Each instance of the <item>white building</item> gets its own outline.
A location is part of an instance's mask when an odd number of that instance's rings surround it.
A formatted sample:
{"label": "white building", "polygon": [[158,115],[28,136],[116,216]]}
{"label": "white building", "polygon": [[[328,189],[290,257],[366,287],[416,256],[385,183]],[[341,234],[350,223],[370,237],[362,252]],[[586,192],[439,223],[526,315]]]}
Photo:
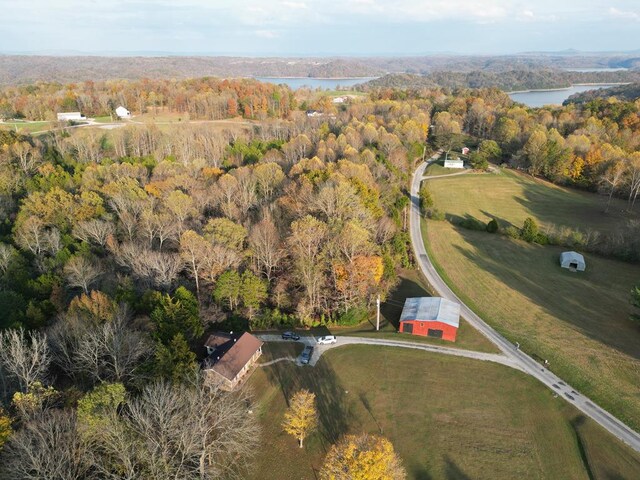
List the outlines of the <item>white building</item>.
{"label": "white building", "polygon": [[574,251],[570,251],[564,252],[560,255],[560,262],[562,268],[566,268],[572,271],[585,271],[586,265],[583,255],[580,254]]}
{"label": "white building", "polygon": [[131,118],[131,114],[129,110],[122,106],[118,106],[115,110],[115,113],[117,117],[121,119],[126,118]]}
{"label": "white building", "polygon": [[444,167],[447,168],[462,169],[464,168],[464,164],[463,160],[459,159],[455,159],[447,158],[444,162]]}
{"label": "white building", "polygon": [[85,120],[86,118],[80,113],[82,112],[60,112],[62,113],[57,113],[57,120],[60,121],[81,120]]}
{"label": "white building", "polygon": [[347,98],[345,97],[336,97],[332,99],[332,102],[335,104],[341,104],[345,102],[346,102]]}

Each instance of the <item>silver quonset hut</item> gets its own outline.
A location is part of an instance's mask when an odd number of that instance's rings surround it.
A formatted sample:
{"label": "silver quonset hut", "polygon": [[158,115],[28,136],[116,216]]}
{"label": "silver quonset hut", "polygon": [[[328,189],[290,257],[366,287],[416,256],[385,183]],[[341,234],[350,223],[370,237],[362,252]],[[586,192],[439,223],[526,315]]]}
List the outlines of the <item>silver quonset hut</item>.
{"label": "silver quonset hut", "polygon": [[572,271],[585,271],[586,265],[583,255],[580,254],[574,251],[569,251],[561,253],[560,258],[560,263],[562,268],[566,268]]}

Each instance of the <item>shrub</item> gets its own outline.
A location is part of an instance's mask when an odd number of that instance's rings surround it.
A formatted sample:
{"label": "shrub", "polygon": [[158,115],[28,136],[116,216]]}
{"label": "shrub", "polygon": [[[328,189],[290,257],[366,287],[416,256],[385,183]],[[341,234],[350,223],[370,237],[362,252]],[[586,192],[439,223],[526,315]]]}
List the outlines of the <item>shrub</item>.
{"label": "shrub", "polygon": [[423,185],[419,191],[420,205],[421,209],[425,212],[434,205],[434,201],[432,196],[426,185]]}
{"label": "shrub", "polygon": [[460,226],[466,229],[478,231],[486,231],[486,225],[482,222],[472,217],[468,217],[459,222]]}
{"label": "shrub", "polygon": [[494,219],[493,219],[489,221],[486,226],[486,231],[490,233],[494,233],[498,232],[499,228],[498,222]]}
{"label": "shrub", "polygon": [[445,220],[445,213],[441,211],[436,208],[432,208],[427,210],[427,217],[432,220],[441,221]]}
{"label": "shrub", "polygon": [[513,226],[510,226],[505,229],[504,230],[505,235],[513,239],[520,239],[521,237],[521,233],[519,229]]}
{"label": "shrub", "polygon": [[539,229],[538,225],[533,218],[529,217],[525,219],[520,235],[521,239],[531,243],[531,242],[535,242],[538,235]]}
{"label": "shrub", "polygon": [[336,320],[336,324],[342,326],[355,326],[360,324],[367,320],[369,314],[366,308],[360,307],[354,307],[349,309],[345,312],[339,315]]}

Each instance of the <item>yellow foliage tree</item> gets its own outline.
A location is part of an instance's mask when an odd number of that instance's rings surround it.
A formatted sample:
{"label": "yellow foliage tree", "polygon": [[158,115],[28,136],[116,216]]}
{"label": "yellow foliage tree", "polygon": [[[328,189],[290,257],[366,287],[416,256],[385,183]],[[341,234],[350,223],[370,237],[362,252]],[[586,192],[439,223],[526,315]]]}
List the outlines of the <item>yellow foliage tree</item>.
{"label": "yellow foliage tree", "polygon": [[4,444],[5,444],[12,432],[11,423],[11,419],[0,406],[0,452]]}
{"label": "yellow foliage tree", "polygon": [[285,431],[298,439],[300,448],[302,448],[304,439],[317,427],[317,412],[315,400],[315,394],[305,389],[295,393],[290,400],[290,406],[284,417],[283,427]]}
{"label": "yellow foliage tree", "polygon": [[396,454],[392,445],[386,438],[376,435],[363,434],[359,435],[346,435],[332,447],[327,455],[320,474],[321,480],[402,480],[406,478],[406,473],[399,458]]}

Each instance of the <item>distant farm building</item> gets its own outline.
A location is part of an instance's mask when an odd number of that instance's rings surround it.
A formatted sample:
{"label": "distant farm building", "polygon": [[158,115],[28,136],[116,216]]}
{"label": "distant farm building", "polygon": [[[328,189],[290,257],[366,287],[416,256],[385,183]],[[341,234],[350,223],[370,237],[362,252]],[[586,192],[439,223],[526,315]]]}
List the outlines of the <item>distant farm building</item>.
{"label": "distant farm building", "polygon": [[470,150],[468,147],[463,147],[461,151],[463,155],[468,155]]}
{"label": "distant farm building", "polygon": [[459,159],[455,159],[447,158],[444,162],[444,167],[447,168],[462,169],[464,168],[464,164],[463,160]]}
{"label": "distant farm building", "polygon": [[306,113],[307,117],[318,117],[323,116],[323,112],[316,110],[307,110]]}
{"label": "distant farm building", "polygon": [[455,341],[457,332],[459,327],[460,305],[456,303],[440,297],[421,297],[417,298],[407,298],[400,319],[399,332],[444,339],[450,341]]}
{"label": "distant farm building", "polygon": [[332,102],[336,104],[341,104],[347,101],[347,97],[336,97],[332,99]]}
{"label": "distant farm building", "polygon": [[560,263],[562,268],[566,268],[572,271],[585,271],[586,265],[583,255],[580,254],[574,251],[570,251],[564,252],[560,255]]}
{"label": "distant farm building", "polygon": [[121,119],[126,118],[131,118],[131,114],[129,110],[122,106],[120,106],[115,109],[115,113],[117,117]]}
{"label": "distant farm building", "polygon": [[249,333],[244,333],[238,337],[233,334],[219,332],[209,336],[205,344],[208,355],[204,362],[204,367],[208,380],[219,385],[221,389],[232,390],[244,381],[252,371],[253,366],[261,355],[263,342]]}
{"label": "distant farm building", "polygon": [[82,112],[60,112],[62,113],[57,113],[57,120],[60,121],[81,120],[85,120],[86,118],[80,113]]}

